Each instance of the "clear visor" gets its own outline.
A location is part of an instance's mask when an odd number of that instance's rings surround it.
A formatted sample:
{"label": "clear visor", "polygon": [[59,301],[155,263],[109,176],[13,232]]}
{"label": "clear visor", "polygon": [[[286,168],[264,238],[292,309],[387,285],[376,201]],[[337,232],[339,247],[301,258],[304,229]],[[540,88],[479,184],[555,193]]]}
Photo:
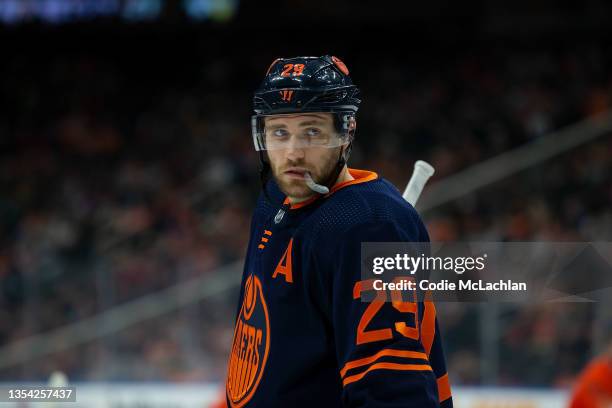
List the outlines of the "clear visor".
{"label": "clear visor", "polygon": [[252,129],[254,145],[257,151],[267,150],[302,149],[315,147],[334,148],[348,144],[352,139],[352,131],[355,122],[353,113],[334,112],[333,113],[257,115],[252,116]]}

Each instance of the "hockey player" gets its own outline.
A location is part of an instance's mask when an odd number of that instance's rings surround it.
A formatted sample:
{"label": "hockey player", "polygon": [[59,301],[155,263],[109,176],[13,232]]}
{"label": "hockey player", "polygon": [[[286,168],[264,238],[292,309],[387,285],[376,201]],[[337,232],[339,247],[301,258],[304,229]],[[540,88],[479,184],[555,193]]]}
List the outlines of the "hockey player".
{"label": "hockey player", "polygon": [[452,399],[433,302],[384,302],[378,297],[370,303],[360,301],[362,293],[373,290],[370,282],[361,280],[360,242],[429,242],[428,233],[413,207],[404,201],[396,188],[373,172],[347,168],[347,163],[356,129],[356,115],[360,102],[359,91],[351,81],[347,67],[335,56],[278,59],[273,62],[254,98],[253,139],[261,160],[263,189],[253,215],[226,383],[227,404],[232,407],[452,407]]}

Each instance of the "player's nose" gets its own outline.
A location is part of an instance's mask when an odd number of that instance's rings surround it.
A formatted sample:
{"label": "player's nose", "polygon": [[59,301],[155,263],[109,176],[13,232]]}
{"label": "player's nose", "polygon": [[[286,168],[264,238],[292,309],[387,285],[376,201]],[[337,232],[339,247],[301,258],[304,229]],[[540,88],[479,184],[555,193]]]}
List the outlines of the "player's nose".
{"label": "player's nose", "polygon": [[293,161],[303,159],[305,154],[303,147],[299,146],[299,142],[294,138],[288,143],[288,144],[285,150],[285,155],[287,159]]}

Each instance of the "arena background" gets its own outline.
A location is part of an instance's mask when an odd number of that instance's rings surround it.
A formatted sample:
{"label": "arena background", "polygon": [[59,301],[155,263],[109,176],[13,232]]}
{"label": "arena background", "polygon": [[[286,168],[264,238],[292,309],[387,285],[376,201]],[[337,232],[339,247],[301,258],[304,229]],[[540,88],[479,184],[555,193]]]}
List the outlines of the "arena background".
{"label": "arena background", "polygon": [[[251,212],[259,190],[258,161],[250,136],[251,97],[271,61],[280,56],[333,54],[343,59],[363,94],[351,167],[372,169],[403,189],[416,159],[425,159],[437,168],[418,206],[434,241],[610,241],[612,237],[612,36],[612,5],[603,0],[565,1],[396,2],[385,0],[371,2],[192,0],[0,0],[0,323],[0,383],[47,382],[53,372],[61,372],[77,387],[78,407],[204,407],[219,396],[233,328],[238,286]],[[562,407],[580,370],[610,343],[612,305],[601,302],[538,305],[486,304],[439,304],[438,308],[451,383],[457,407]]]}

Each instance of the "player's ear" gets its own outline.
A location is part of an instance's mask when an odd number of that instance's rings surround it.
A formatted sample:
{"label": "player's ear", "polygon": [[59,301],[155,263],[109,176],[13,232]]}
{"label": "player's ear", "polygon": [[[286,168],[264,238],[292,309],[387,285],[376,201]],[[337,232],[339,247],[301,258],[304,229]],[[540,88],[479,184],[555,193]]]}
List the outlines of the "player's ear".
{"label": "player's ear", "polygon": [[349,121],[348,130],[351,137],[354,137],[357,125],[356,119],[353,116]]}

